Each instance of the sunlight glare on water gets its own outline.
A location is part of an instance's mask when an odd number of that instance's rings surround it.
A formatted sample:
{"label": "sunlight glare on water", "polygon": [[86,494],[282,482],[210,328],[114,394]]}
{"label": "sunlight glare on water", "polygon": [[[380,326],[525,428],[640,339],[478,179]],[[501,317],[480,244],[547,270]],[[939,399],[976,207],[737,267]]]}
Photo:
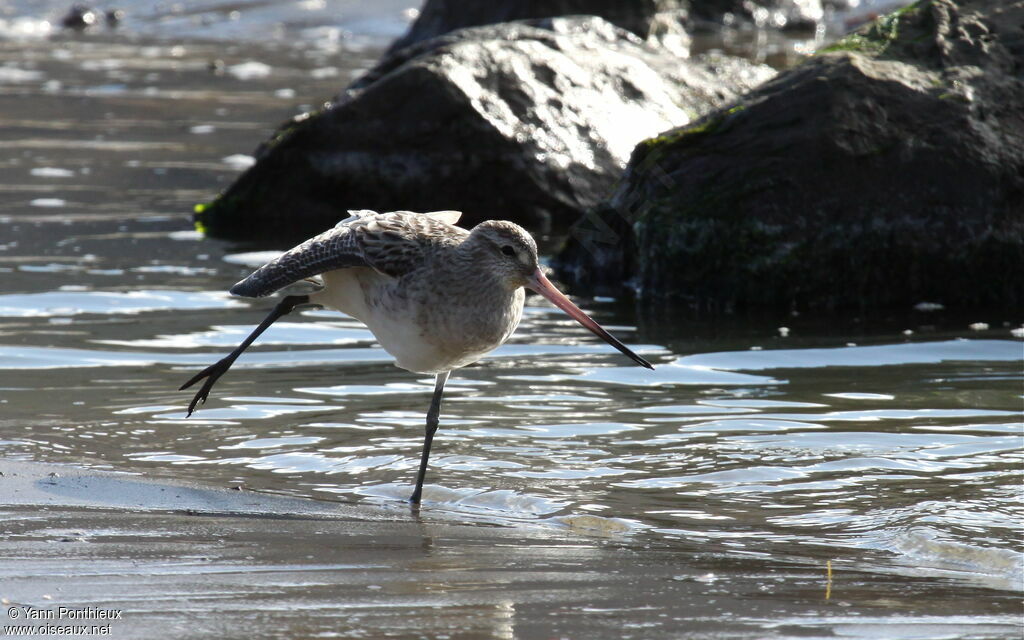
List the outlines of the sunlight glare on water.
{"label": "sunlight glare on water", "polygon": [[[794,319],[784,337],[775,318],[754,319],[732,334],[678,317],[637,329],[633,311],[608,300],[579,302],[657,367],[651,372],[636,366],[533,297],[515,338],[479,364],[456,372],[448,386],[424,496],[425,507],[454,521],[494,525],[536,524],[601,537],[633,536],[671,546],[697,545],[711,553],[834,562],[852,570],[911,576],[941,576],[995,589],[1020,589],[1022,577],[1021,506],[1023,341],[1013,333],[1022,318],[978,317],[992,328],[973,331],[960,318],[918,320],[908,338],[900,327],[837,329],[828,320]],[[266,315],[270,302],[232,299],[225,291],[269,255],[204,239],[191,229],[188,212],[245,168],[222,159],[251,151],[272,125],[337,90],[338,78],[310,72],[327,64],[321,55],[264,51],[270,73],[247,79],[212,77],[206,66],[216,47],[192,43],[177,53],[143,44],[118,44],[122,64],[88,65],[94,43],[68,42],[69,57],[8,42],[3,55],[35,58],[39,73],[2,87],[7,134],[18,153],[0,162],[2,184],[31,186],[2,192],[7,206],[0,220],[0,449],[5,457],[90,466],[319,499],[395,505],[407,499],[416,469],[433,379],[396,369],[362,324],[333,312],[295,313],[266,332],[190,419],[184,413],[193,392],[176,391],[184,381],[231,349]],[[39,120],[72,97],[92,105],[93,120]],[[350,50],[347,75],[367,66],[374,56]],[[65,201],[59,211],[37,204],[42,197]],[[165,61],[146,71],[136,65],[147,58]],[[91,133],[78,141],[66,139],[80,128]],[[120,185],[117,194],[97,184]],[[202,136],[188,131],[210,124]]]}
{"label": "sunlight glare on water", "polygon": [[[550,306],[530,307],[517,336],[481,364],[459,371],[449,387],[424,502],[484,523],[543,518],[558,526],[634,531],[761,552],[823,548],[875,549],[901,555],[918,570],[990,572],[1007,582],[1019,575],[1021,548],[1015,536],[1019,504],[1021,341],[1003,338],[946,339],[826,348],[785,348],[677,353],[658,345],[635,345],[658,366],[653,372],[638,369],[582,333]],[[432,380],[396,369],[360,323],[330,312],[306,312],[274,326],[218,386],[209,403],[187,420],[183,409],[190,396],[174,389],[197,368],[214,360],[246,336],[266,305],[238,302],[216,292],[239,273],[226,261],[224,269],[174,270],[193,286],[120,293],[93,290],[49,291],[0,297],[0,312],[20,338],[0,354],[6,404],[28,425],[27,435],[5,446],[22,456],[58,461],[89,461],[160,474],[185,464],[193,476],[287,493],[384,503],[404,499],[416,466],[425,407],[432,391]],[[18,392],[33,387],[10,377],[60,367],[59,380],[39,381],[46,397]],[[83,400],[72,429],[59,424],[72,407],[52,402],[59,385]],[[197,250],[210,251],[200,241],[171,243],[183,267]],[[597,306],[599,320],[615,320]]]}

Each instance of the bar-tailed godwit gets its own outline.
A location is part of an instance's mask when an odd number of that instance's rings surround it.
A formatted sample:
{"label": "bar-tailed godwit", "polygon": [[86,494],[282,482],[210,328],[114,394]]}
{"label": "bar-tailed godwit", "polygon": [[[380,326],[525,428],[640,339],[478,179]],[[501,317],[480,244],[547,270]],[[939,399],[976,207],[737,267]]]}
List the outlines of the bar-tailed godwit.
{"label": "bar-tailed godwit", "polygon": [[311,304],[338,310],[363,322],[400,367],[413,372],[435,374],[435,388],[426,419],[425,438],[412,503],[419,504],[432,441],[438,425],[443,388],[452,370],[471,364],[506,341],[518,326],[522,315],[526,286],[544,297],[641,366],[653,368],[651,364],[618,341],[553,286],[540,269],[535,241],[525,230],[510,221],[485,221],[469,231],[456,226],[460,212],[444,211],[421,214],[403,211],[382,213],[355,210],[337,226],[293,248],[232,287],[231,294],[248,297],[265,297],[292,283],[315,276],[321,277],[324,286],[310,295],[287,295],[236,349],[186,382],[182,390],[206,378],[189,405],[188,416],[206,399],[212,387],[242,353],[268,326],[300,305]]}

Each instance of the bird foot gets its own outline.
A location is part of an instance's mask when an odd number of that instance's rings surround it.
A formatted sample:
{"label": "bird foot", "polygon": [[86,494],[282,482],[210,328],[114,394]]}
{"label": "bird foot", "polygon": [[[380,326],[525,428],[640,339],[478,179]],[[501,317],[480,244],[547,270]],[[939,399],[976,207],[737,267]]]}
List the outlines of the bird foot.
{"label": "bird foot", "polygon": [[228,356],[209,366],[194,376],[181,386],[178,391],[184,390],[206,377],[205,382],[189,404],[186,417],[190,417],[199,403],[205,403],[212,388],[219,378],[230,368],[233,363],[235,358]]}

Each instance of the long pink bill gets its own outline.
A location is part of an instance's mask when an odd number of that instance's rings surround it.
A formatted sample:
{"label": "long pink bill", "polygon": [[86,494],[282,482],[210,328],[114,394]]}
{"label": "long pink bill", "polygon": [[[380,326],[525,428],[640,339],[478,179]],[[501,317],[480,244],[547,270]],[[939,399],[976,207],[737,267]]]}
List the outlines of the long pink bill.
{"label": "long pink bill", "polygon": [[650,369],[654,368],[649,362],[632,351],[609,333],[580,309],[563,294],[555,288],[539,269],[530,277],[528,287],[543,296],[582,325],[640,365]]}

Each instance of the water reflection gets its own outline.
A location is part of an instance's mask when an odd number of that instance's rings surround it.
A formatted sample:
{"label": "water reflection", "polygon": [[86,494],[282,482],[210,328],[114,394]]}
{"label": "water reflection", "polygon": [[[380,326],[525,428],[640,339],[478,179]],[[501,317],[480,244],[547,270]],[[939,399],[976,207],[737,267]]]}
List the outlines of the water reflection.
{"label": "water reflection", "polygon": [[[12,457],[108,467],[302,496],[403,506],[415,471],[432,380],[397,370],[361,324],[338,314],[308,311],[275,325],[220,383],[210,401],[188,420],[184,414],[190,395],[176,391],[183,381],[233,347],[264,315],[269,303],[236,301],[223,292],[267,256],[205,241],[191,229],[186,212],[236,175],[257,142],[301,103],[321,100],[373,57],[352,52],[330,63],[337,73],[318,76],[326,60],[288,51],[266,52],[267,75],[245,79],[212,75],[206,65],[221,49],[202,43],[181,48],[127,43],[99,52],[88,42],[67,43],[68,55],[8,44],[0,48],[15,78],[0,87],[11,154],[0,162],[0,275],[0,454]],[[988,330],[968,331],[965,321],[914,334],[835,335],[830,328],[795,331],[782,340],[776,322],[751,320],[740,338],[676,320],[665,338],[634,329],[632,312],[603,301],[584,305],[658,366],[653,372],[639,370],[533,299],[515,340],[450,381],[424,507],[453,521],[518,526],[525,522],[602,536],[636,536],[647,544],[700,545],[711,553],[833,559],[857,570],[970,579],[1001,589],[1020,585],[1021,387],[1024,343],[1011,332],[1022,318],[990,318]],[[277,93],[301,75],[294,99]],[[85,101],[85,111],[64,112],[68,100]]]}
{"label": "water reflection", "polygon": [[[465,370],[453,385],[426,500],[430,504],[494,522],[546,517],[574,519],[589,511],[598,521],[624,519],[663,536],[724,541],[763,548],[776,544],[871,546],[909,553],[895,532],[926,526],[943,526],[944,536],[983,555],[973,536],[981,529],[989,535],[988,545],[1015,552],[1015,484],[1020,457],[1019,391],[1020,343],[1008,340],[961,340],[837,348],[669,354],[653,345],[644,349],[669,358],[652,381],[614,363],[618,356],[594,344],[566,344],[580,339],[573,327],[557,324],[553,309],[533,307],[516,342],[482,365]],[[88,399],[50,408],[50,416],[76,415],[77,426],[64,429],[25,410],[24,393],[35,387],[4,383],[3,401],[28,428],[26,437],[9,439],[4,447],[37,458],[80,461],[83,455],[154,472],[183,464],[212,479],[253,474],[250,483],[300,495],[326,494],[382,501],[403,498],[415,464],[429,382],[393,368],[365,329],[339,315],[315,314],[277,325],[212,400],[188,421],[174,386],[190,370],[210,362],[247,332],[249,324],[211,325],[229,314],[260,315],[247,304],[199,291],[143,291],[112,296],[98,291],[54,291],[2,297],[6,316],[28,324],[14,328],[23,340],[47,342],[52,315],[88,318],[90,348],[7,344],[0,359],[1,370],[111,368],[110,379],[79,386],[70,394]],[[95,321],[95,317],[127,314],[147,318],[140,337],[115,338],[124,327]],[[216,269],[174,270],[207,289]],[[132,390],[121,385],[126,373],[148,371],[146,384]],[[868,380],[892,392],[842,391]],[[316,384],[329,377],[339,384]]]}

